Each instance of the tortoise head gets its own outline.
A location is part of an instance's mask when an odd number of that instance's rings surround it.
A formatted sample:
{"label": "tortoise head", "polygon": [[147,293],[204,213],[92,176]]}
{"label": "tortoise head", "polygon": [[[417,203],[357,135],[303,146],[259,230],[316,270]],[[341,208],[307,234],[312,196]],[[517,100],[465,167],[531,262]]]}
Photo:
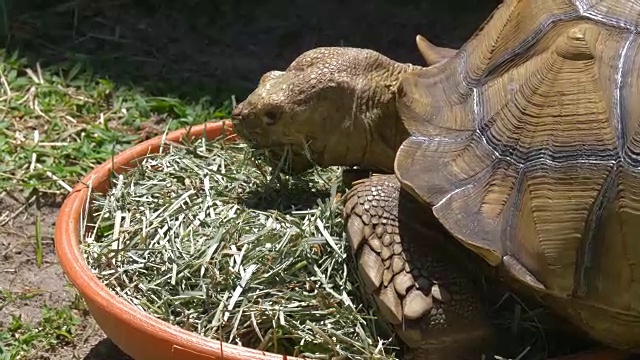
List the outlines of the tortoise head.
{"label": "tortoise head", "polygon": [[378,170],[393,171],[393,163],[397,149],[408,134],[397,113],[395,105],[397,84],[403,74],[420,68],[416,66],[396,62],[372,50],[342,47],[321,47],[303,53],[284,71],[270,71],[263,75],[256,89],[232,111],[237,133],[255,148],[276,150],[288,147],[293,155],[292,167],[302,170],[308,169],[314,164],[322,166],[358,166]]}
{"label": "tortoise head", "polygon": [[[234,108],[232,115],[236,132],[255,149],[266,149],[277,153],[286,148],[291,149],[293,156],[293,165],[299,170],[309,169],[314,162],[323,165],[334,165],[326,163],[326,159],[332,156],[325,147],[330,143],[339,143],[345,140],[342,125],[346,123],[353,97],[349,92],[350,86],[347,79],[341,78],[336,74],[331,74],[328,67],[331,55],[321,56],[303,69],[296,61],[285,71],[269,71],[262,76],[256,89],[242,102]],[[303,60],[311,54],[306,53],[295,61]]]}

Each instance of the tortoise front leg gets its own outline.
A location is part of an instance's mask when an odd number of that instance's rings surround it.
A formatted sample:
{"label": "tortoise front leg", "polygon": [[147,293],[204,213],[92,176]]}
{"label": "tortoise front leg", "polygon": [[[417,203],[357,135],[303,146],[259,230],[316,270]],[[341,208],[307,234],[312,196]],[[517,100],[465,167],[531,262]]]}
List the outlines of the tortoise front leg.
{"label": "tortoise front leg", "polygon": [[380,317],[393,325],[397,333],[410,349],[410,355],[414,358],[446,360],[453,359],[480,359],[480,355],[487,349],[492,333],[491,326],[486,317],[477,292],[462,264],[448,254],[441,242],[449,240],[442,229],[429,214],[427,207],[405,192],[394,175],[379,175],[353,183],[354,187],[347,193],[344,214],[346,233],[357,261],[360,276],[366,292],[372,296],[377,306]]}

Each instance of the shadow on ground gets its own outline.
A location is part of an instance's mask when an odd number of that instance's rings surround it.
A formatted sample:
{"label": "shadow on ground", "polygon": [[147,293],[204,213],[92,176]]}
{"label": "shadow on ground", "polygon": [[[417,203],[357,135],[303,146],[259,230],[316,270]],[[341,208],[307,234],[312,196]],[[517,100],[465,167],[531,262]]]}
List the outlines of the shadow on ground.
{"label": "shadow on ground", "polygon": [[99,341],[88,353],[83,359],[84,360],[133,360],[133,359],[120,350],[112,341],[106,338]]}
{"label": "shadow on ground", "polygon": [[481,25],[500,0],[405,1],[375,0],[366,2],[329,0],[323,1],[288,0],[260,1],[237,1],[231,0],[201,1],[197,0],[167,1],[81,0],[65,3],[48,0],[9,1],[9,23],[4,27],[8,34],[8,47],[18,49],[32,61],[46,64],[75,63],[80,61],[91,67],[96,75],[110,78],[120,83],[132,83],[155,95],[163,96],[171,94],[196,100],[204,96],[222,100],[232,95],[243,98],[252,90],[261,75],[268,70],[285,68],[300,53],[318,46],[351,46],[372,48],[400,61],[422,63],[415,45],[415,35],[421,33],[439,46],[458,47]]}

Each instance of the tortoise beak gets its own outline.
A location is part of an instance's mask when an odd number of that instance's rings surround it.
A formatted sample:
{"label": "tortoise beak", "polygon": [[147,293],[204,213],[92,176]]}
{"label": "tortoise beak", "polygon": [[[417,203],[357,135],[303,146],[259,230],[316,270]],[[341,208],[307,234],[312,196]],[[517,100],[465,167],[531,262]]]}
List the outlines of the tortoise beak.
{"label": "tortoise beak", "polygon": [[232,110],[231,117],[232,122],[237,134],[242,138],[248,141],[248,134],[244,126],[243,121],[247,117],[247,112],[243,104],[245,103],[240,103]]}
{"label": "tortoise beak", "polygon": [[263,137],[261,128],[252,117],[248,108],[245,102],[242,102],[233,109],[231,115],[231,119],[235,130],[238,136],[246,142],[253,148],[260,148],[260,143],[259,139]]}
{"label": "tortoise beak", "polygon": [[232,111],[231,115],[231,119],[234,125],[234,127],[241,131],[245,131],[247,121],[249,121],[249,112],[244,102],[242,102],[235,107]]}
{"label": "tortoise beak", "polygon": [[232,111],[232,112],[231,116],[232,120],[241,120],[246,116],[246,112],[243,105],[245,103],[241,103],[237,105],[236,106]]}

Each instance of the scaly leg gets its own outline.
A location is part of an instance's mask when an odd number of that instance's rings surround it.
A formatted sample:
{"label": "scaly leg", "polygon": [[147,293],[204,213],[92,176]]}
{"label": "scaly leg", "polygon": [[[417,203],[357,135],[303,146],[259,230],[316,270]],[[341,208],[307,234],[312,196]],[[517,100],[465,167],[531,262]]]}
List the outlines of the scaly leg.
{"label": "scaly leg", "polygon": [[470,359],[477,360],[489,345],[492,334],[491,326],[486,317],[479,296],[464,265],[460,263],[460,259],[447,252],[444,241],[457,241],[448,236],[423,204],[402,189],[395,175],[378,175],[354,183],[354,187],[347,193],[344,214],[347,235],[358,264],[359,273],[366,292],[372,296],[377,305],[380,317],[393,325],[400,338],[409,346],[411,358],[447,360]]}

